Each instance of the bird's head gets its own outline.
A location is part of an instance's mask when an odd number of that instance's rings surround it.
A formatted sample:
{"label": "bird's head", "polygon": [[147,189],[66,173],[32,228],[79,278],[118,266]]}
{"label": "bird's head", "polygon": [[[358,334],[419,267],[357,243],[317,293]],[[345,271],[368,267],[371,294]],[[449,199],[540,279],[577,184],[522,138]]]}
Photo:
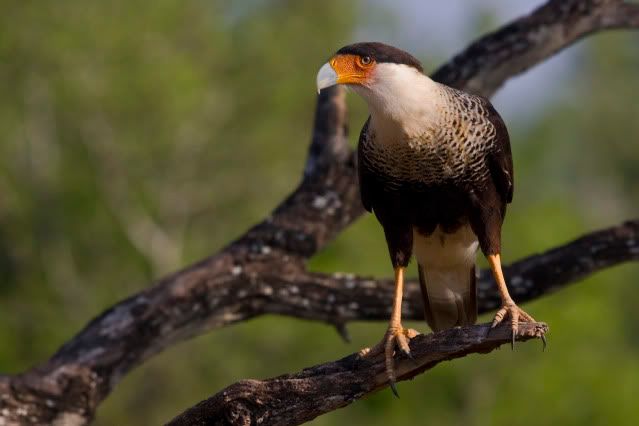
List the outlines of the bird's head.
{"label": "bird's head", "polygon": [[424,79],[423,68],[417,59],[403,50],[378,42],[367,42],[348,45],[340,49],[320,69],[317,75],[317,86],[318,92],[325,88],[338,84],[344,84],[351,88],[363,97],[371,107],[392,103],[397,96],[406,95],[410,96],[409,91],[418,84],[414,84]]}

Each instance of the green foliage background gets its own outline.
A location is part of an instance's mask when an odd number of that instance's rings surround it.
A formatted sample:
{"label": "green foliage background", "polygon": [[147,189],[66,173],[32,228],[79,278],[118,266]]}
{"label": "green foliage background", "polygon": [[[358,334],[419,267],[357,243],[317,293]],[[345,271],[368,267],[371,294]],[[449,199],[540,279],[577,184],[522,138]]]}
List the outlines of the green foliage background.
{"label": "green foliage background", "polygon": [[[314,77],[317,69],[334,49],[356,38],[354,30],[366,18],[355,4],[331,0],[320,2],[282,0],[155,2],[111,0],[105,2],[0,0],[0,340],[0,372],[16,374],[43,360],[98,313],[165,274],[217,250],[265,215],[298,182],[309,140],[315,98]],[[449,363],[400,386],[400,401],[385,391],[314,421],[316,425],[369,424],[531,425],[632,424],[639,386],[639,321],[636,264],[613,269],[526,306],[528,312],[552,326],[548,352],[533,343]],[[511,126],[517,181],[516,196],[504,229],[506,262],[537,252],[589,231],[637,216],[639,177],[639,39],[635,33],[600,35],[582,44],[570,80],[534,120],[519,120],[520,126]],[[270,316],[217,331],[165,351],[124,379],[98,411],[96,425],[158,424],[239,378],[273,376],[339,357],[380,339],[385,324],[352,324],[353,344],[344,344],[333,330],[320,324]],[[312,262],[313,269],[388,276],[389,269],[382,237],[375,220],[368,216],[351,227]],[[362,101],[350,96],[353,142],[366,115]],[[447,58],[431,58],[426,47],[416,53],[430,69]],[[426,331],[424,322],[410,325]],[[369,18],[383,22],[383,13]]]}

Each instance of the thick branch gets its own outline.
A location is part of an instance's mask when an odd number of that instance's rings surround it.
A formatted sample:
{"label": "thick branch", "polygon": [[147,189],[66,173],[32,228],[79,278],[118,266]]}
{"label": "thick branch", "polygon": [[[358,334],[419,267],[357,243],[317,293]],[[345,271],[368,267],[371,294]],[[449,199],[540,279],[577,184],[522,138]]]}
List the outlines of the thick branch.
{"label": "thick branch", "polygon": [[508,79],[525,71],[588,34],[605,29],[626,28],[639,28],[639,5],[625,3],[619,0],[551,0],[527,16],[518,19],[494,32],[483,37],[473,43],[434,73],[432,78],[445,84],[489,97]]}
{"label": "thick branch", "polygon": [[[135,364],[120,362],[127,355],[133,360],[143,359],[162,348],[157,344],[168,344],[209,328],[227,325],[263,314],[275,313],[339,324],[358,319],[387,319],[392,287],[390,280],[373,280],[344,274],[326,275],[293,270],[286,273],[277,270],[259,276],[240,270],[233,279],[218,277],[209,281],[183,280],[176,286],[165,289],[157,298],[151,294],[132,298],[97,319],[75,339],[61,349],[48,363],[29,373],[0,380],[0,394],[5,395],[4,406],[39,406],[40,399],[32,399],[34,394],[51,402],[49,416],[38,418],[49,423],[59,417],[58,413],[84,413],[87,405],[96,404],[103,387],[114,385],[102,382],[100,372],[115,381]],[[585,236],[564,246],[520,261],[506,268],[512,292],[518,300],[528,300],[554,290],[599,270],[630,260],[639,260],[639,221],[633,221]],[[479,286],[479,304],[481,312],[495,308],[498,298],[487,272],[482,272]],[[405,318],[422,319],[422,309],[417,283],[408,283],[404,311]],[[95,346],[99,341],[107,351]],[[87,392],[87,383],[92,384],[91,392]],[[59,401],[69,405],[51,405]],[[83,420],[80,414],[74,419]]]}
{"label": "thick branch", "polygon": [[[315,366],[294,374],[289,374],[266,380],[244,380],[230,386],[182,413],[170,422],[170,426],[221,425],[297,425],[308,421],[320,415],[344,407],[388,385],[383,358],[369,360],[360,358],[357,354],[352,354],[340,360]],[[469,327],[457,328],[427,335],[420,335],[411,340],[410,345],[413,360],[396,355],[395,366],[400,381],[410,379],[444,361],[460,358],[473,353],[487,353],[510,341],[510,329],[507,325],[491,330],[489,325],[478,325]],[[526,323],[521,326],[518,340],[523,341],[540,336],[547,331],[547,325],[539,323]]]}
{"label": "thick branch", "polygon": [[[301,184],[268,218],[217,254],[159,281],[149,288],[117,304],[96,318],[61,348],[51,359],[23,374],[0,377],[0,424],[40,423],[84,424],[92,418],[98,405],[131,369],[168,346],[202,332],[266,313],[278,313],[340,324],[355,319],[386,318],[388,282],[308,273],[304,263],[362,213],[357,188],[352,150],[348,147],[346,110],[342,92],[334,88],[319,96],[313,139]],[[586,34],[608,28],[633,28],[638,26],[639,6],[611,0],[552,0],[532,14],[480,40],[435,73],[435,78],[448,84],[489,95],[508,78],[532,66]],[[531,298],[606,266],[637,258],[637,223],[633,222],[604,232],[604,239],[610,237],[610,249],[579,257],[589,250],[585,245],[576,252],[566,251],[525,260],[509,269],[514,296],[522,299]],[[484,310],[493,307],[496,299],[483,274],[480,295]],[[415,286],[409,286],[410,295],[406,315],[412,318],[421,318],[421,309],[415,301]],[[558,271],[549,267],[551,261],[562,267]]]}
{"label": "thick branch", "polygon": [[[573,241],[543,253],[530,256],[504,268],[510,293],[518,303],[534,299],[582,279],[601,270],[629,261],[639,261],[639,219],[585,235]],[[348,274],[330,274],[308,273],[297,281],[302,292],[294,297],[286,297],[286,305],[279,305],[270,313],[278,313],[325,321],[338,326],[353,320],[379,320],[388,319],[390,312],[389,300],[393,298],[394,284],[392,279],[376,279]],[[501,304],[490,270],[481,270],[478,284],[478,309],[481,314],[495,309]],[[405,286],[403,312],[404,319],[423,320],[423,304],[418,282],[408,281]]]}

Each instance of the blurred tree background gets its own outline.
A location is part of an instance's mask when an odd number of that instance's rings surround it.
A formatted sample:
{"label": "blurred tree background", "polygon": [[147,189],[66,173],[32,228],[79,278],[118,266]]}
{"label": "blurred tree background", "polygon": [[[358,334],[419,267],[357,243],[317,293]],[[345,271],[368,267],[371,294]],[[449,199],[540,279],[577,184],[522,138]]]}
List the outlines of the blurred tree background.
{"label": "blurred tree background", "polygon": [[[315,97],[314,77],[318,68],[333,51],[378,27],[377,37],[398,44],[392,33],[403,31],[390,6],[372,2],[266,0],[234,1],[62,1],[0,0],[0,373],[17,373],[41,362],[101,311],[169,272],[218,250],[268,213],[298,182],[310,136]],[[639,289],[636,285],[637,265],[628,265],[605,272],[526,307],[528,312],[552,326],[548,351],[533,343],[445,364],[411,382],[400,383],[400,401],[386,391],[314,421],[316,425],[458,424],[471,425],[504,424],[632,424],[639,392]],[[590,231],[637,216],[639,199],[639,39],[636,34],[619,32],[600,35],[581,43],[569,57],[567,76],[559,85],[534,87],[534,92],[549,90],[546,103],[532,112],[513,114],[529,101],[525,95],[496,104],[510,125],[517,179],[516,195],[504,228],[506,262],[540,251]],[[353,343],[344,345],[333,329],[320,324],[270,316],[220,330],[166,350],[124,379],[98,411],[96,425],[159,424],[239,378],[270,377],[343,356],[380,339],[386,324],[352,324]],[[389,276],[383,234],[369,215],[351,227],[313,261],[313,269]],[[466,3],[474,19],[463,30],[469,41],[502,22],[484,5]],[[434,52],[427,40],[411,49],[431,70],[457,50]],[[353,143],[366,116],[363,102],[350,95]],[[427,331],[425,322],[410,325]]]}

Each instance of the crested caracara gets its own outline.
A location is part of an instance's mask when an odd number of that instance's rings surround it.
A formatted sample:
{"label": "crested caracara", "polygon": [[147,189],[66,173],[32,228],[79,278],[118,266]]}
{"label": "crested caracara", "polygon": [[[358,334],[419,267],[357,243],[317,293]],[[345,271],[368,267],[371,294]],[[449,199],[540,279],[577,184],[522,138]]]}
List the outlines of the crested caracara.
{"label": "crested caracara", "polygon": [[513,198],[513,168],[509,136],[504,122],[488,100],[438,83],[426,76],[419,61],[405,51],[380,43],[358,43],[343,47],[318,71],[317,91],[336,84],[347,85],[367,102],[370,114],[361,132],[357,152],[360,193],[364,209],[374,213],[383,228],[395,274],[395,296],[388,330],[380,343],[364,353],[385,354],[387,375],[394,392],[393,352],[396,345],[409,356],[408,340],[417,332],[402,327],[401,308],[404,270],[412,256],[416,257],[426,320],[433,331],[475,323],[477,316],[475,254],[480,247],[489,262],[503,303],[492,322],[493,327],[509,316],[514,340],[520,321],[534,321],[532,317],[517,306],[509,294],[504,278],[500,261],[501,228],[508,204]]}

